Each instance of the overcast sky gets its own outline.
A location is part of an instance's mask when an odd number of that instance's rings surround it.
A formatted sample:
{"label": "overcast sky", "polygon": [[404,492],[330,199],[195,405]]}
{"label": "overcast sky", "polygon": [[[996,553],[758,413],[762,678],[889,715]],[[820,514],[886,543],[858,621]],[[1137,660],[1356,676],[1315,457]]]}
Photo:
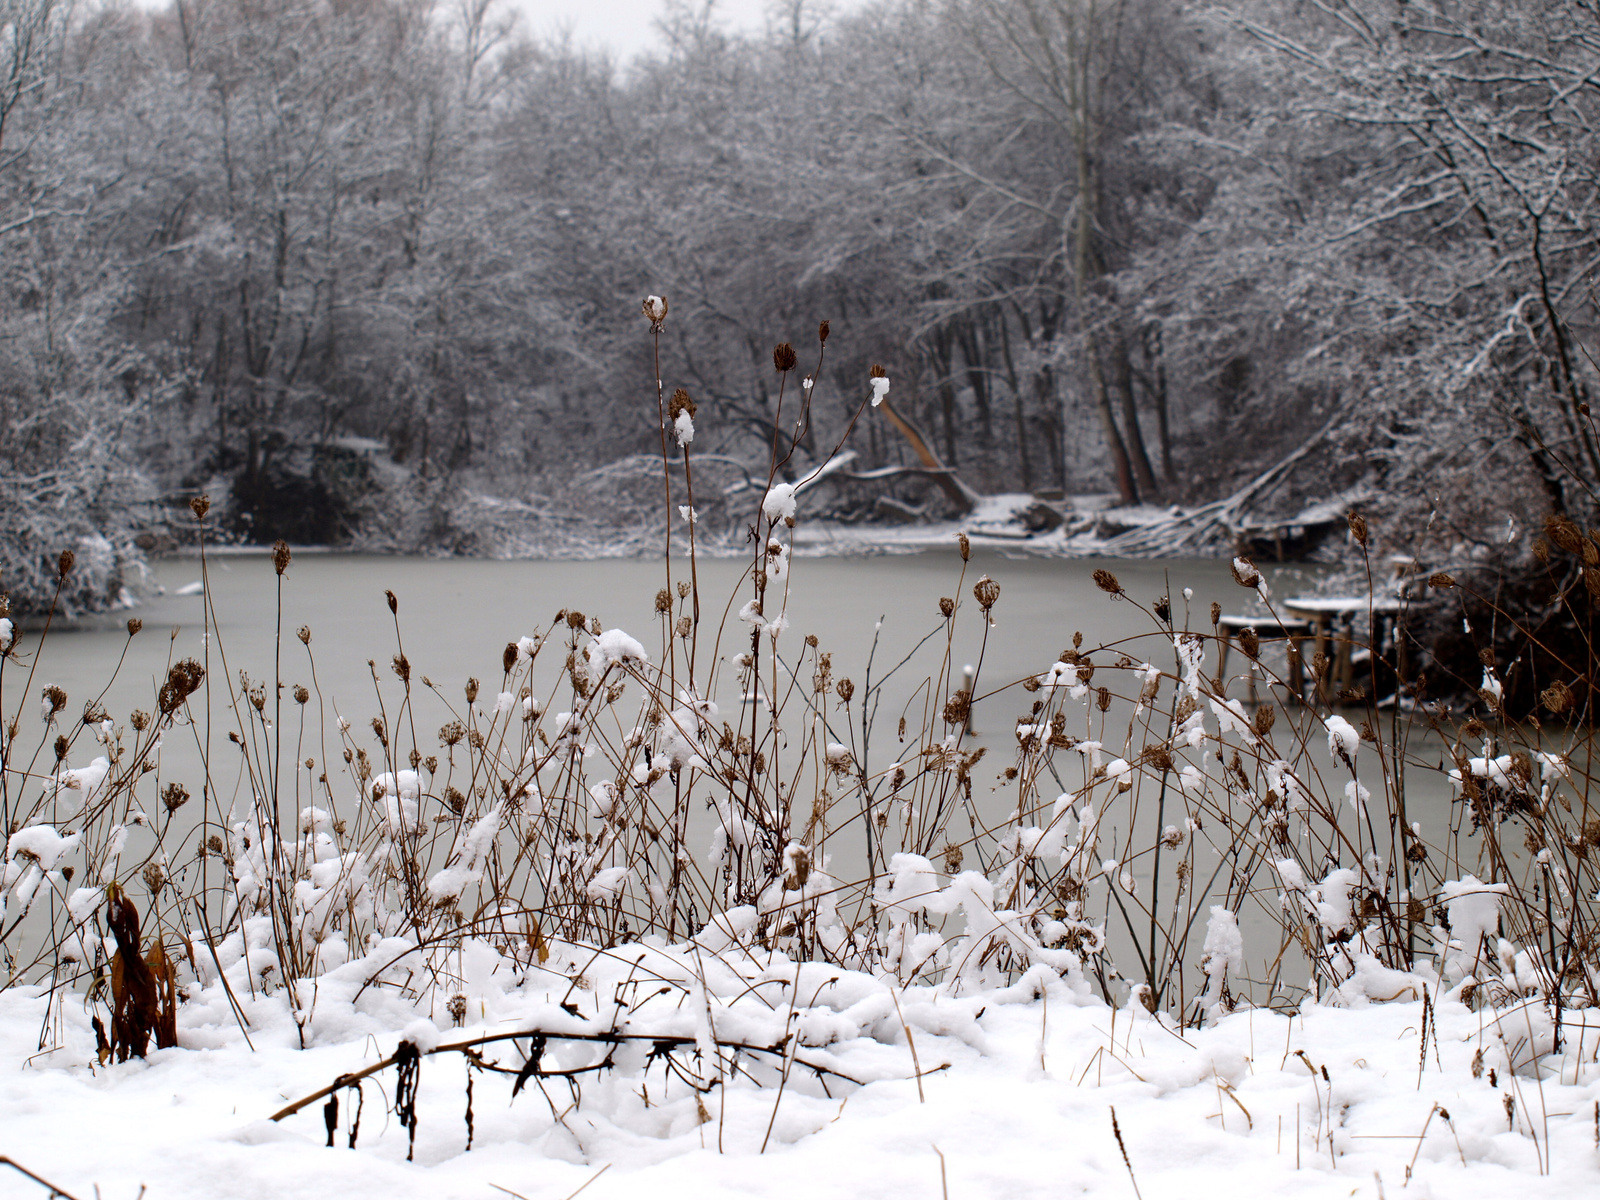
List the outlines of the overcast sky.
{"label": "overcast sky", "polygon": [[[547,34],[568,27],[579,46],[607,47],[622,60],[641,50],[656,48],[661,44],[654,24],[664,9],[664,0],[503,0],[522,11],[525,25],[531,33]],[[732,30],[756,31],[765,27],[769,0],[714,0],[713,16],[718,23]]]}

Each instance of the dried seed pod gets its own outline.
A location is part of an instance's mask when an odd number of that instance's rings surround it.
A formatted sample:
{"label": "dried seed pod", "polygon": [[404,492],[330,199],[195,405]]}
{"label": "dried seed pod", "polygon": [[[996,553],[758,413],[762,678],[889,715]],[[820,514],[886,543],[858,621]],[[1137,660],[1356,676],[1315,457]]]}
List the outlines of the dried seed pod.
{"label": "dried seed pod", "polygon": [[191,510],[197,521],[202,521],[208,513],[211,506],[211,501],[208,495],[203,494],[191,498],[189,503]]}
{"label": "dried seed pod", "polygon": [[1568,711],[1574,703],[1574,696],[1570,689],[1562,682],[1558,680],[1542,691],[1540,698],[1544,706],[1552,713],[1559,715]]}
{"label": "dried seed pod", "polygon": [[1261,584],[1261,576],[1255,565],[1246,557],[1236,557],[1230,561],[1230,572],[1235,582],[1242,587],[1254,590]]}
{"label": "dried seed pod", "polygon": [[1254,718],[1254,728],[1258,737],[1266,737],[1273,727],[1276,716],[1275,708],[1270,704],[1264,704],[1257,709]]}
{"label": "dried seed pod", "polygon": [[1219,624],[1221,615],[1221,604],[1213,600],[1210,607],[1210,612],[1211,624],[1215,627]]}
{"label": "dried seed pod", "polygon": [[680,580],[675,587],[679,598],[683,599],[688,597],[691,591],[691,584],[687,581]]}
{"label": "dried seed pod", "polygon": [[887,378],[887,373],[885,368],[881,364],[873,363],[869,370],[869,378]]}
{"label": "dried seed pod", "polygon": [[272,560],[276,575],[282,576],[290,564],[292,556],[288,544],[281,538],[275,541],[272,551]]}
{"label": "dried seed pod", "polygon": [[651,324],[652,332],[661,332],[668,310],[668,302],[662,297],[652,295],[645,298],[642,305],[643,313]]}
{"label": "dried seed pod", "polygon": [[68,549],[62,551],[58,559],[59,574],[63,579],[71,573],[75,563],[75,555],[72,550]]}
{"label": "dried seed pod", "polygon": [[1163,595],[1154,602],[1153,611],[1159,621],[1171,625],[1171,613],[1170,600],[1168,596]]}
{"label": "dried seed pod", "polygon": [[161,797],[163,804],[168,812],[173,812],[184,805],[190,798],[188,791],[179,783],[171,782],[162,790]]}
{"label": "dried seed pod", "polygon": [[944,618],[948,620],[952,616],[955,609],[955,603],[952,597],[941,597],[938,603],[939,610]]}
{"label": "dried seed pod", "polygon": [[480,690],[480,681],[475,677],[469,677],[465,687],[465,695],[469,704],[475,702]]}
{"label": "dried seed pod", "polygon": [[392,658],[391,667],[396,676],[405,684],[409,684],[411,676],[411,666],[407,657],[401,653],[397,653]]}
{"label": "dried seed pod", "polygon": [[1170,772],[1174,766],[1174,761],[1170,752],[1164,745],[1154,744],[1145,748],[1141,756],[1154,769],[1161,772]]}
{"label": "dried seed pod", "polygon": [[516,642],[508,642],[502,651],[502,659],[503,673],[509,675],[515,667],[518,655],[518,647]]}
{"label": "dried seed pod", "polygon": [[1564,514],[1552,513],[1545,518],[1545,532],[1550,541],[1563,551],[1574,554],[1581,554],[1583,547],[1587,542],[1580,527]]}
{"label": "dried seed pod", "polygon": [[587,622],[586,615],[579,611],[573,610],[566,613],[566,623],[570,629],[577,630],[581,630]]}
{"label": "dried seed pod", "polygon": [[687,614],[679,618],[675,628],[676,635],[682,640],[688,640],[692,632],[692,620]]}
{"label": "dried seed pod", "polygon": [[945,723],[954,726],[964,726],[970,714],[971,708],[971,693],[966,690],[959,690],[950,696],[943,710],[943,719]]}
{"label": "dried seed pod", "polygon": [[819,344],[825,344],[829,336],[830,325],[828,320],[823,320],[819,323],[818,332]]}
{"label": "dried seed pod", "polygon": [[974,586],[973,593],[983,612],[988,613],[997,601],[1001,590],[999,584],[985,574]]}
{"label": "dried seed pod", "polygon": [[657,591],[654,608],[657,614],[669,614],[673,603],[671,593],[664,588]]}
{"label": "dried seed pod", "polygon": [[302,705],[306,704],[309,700],[310,696],[309,690],[302,685],[295,685],[293,692],[293,696],[296,703]]}
{"label": "dried seed pod", "polygon": [[786,373],[794,369],[797,364],[797,355],[792,345],[786,341],[775,346],[773,352],[773,360],[775,368],[779,373]]}
{"label": "dried seed pod", "polygon": [[142,620],[138,618],[129,618],[126,624],[127,631],[130,637],[137,635],[142,629]]}
{"label": "dried seed pod", "polygon": [[1112,696],[1108,688],[1102,687],[1098,689],[1097,698],[1097,707],[1102,713],[1107,712],[1111,704]]}
{"label": "dried seed pod", "polygon": [[969,561],[971,549],[970,539],[964,531],[957,534],[958,545],[961,558],[964,563]]}
{"label": "dried seed pod", "polygon": [[848,704],[853,696],[854,692],[854,683],[848,678],[840,678],[835,685],[835,690],[842,702]]}
{"label": "dried seed pod", "polygon": [[1549,559],[1549,547],[1543,539],[1535,538],[1531,545],[1531,549],[1534,556],[1541,564],[1547,564]]}
{"label": "dried seed pod", "polygon": [[1431,575],[1427,581],[1430,588],[1444,590],[1455,586],[1456,581],[1450,574],[1441,571]]}
{"label": "dried seed pod", "polygon": [[1259,658],[1260,641],[1256,630],[1252,627],[1246,627],[1240,631],[1238,637],[1239,643],[1245,654],[1253,660]]}
{"label": "dried seed pod", "polygon": [[1120,595],[1124,590],[1115,575],[1104,569],[1095,569],[1092,577],[1095,584],[1104,592],[1114,595]]}
{"label": "dried seed pod", "polygon": [[149,726],[150,720],[150,714],[140,709],[134,709],[130,716],[130,723],[137,732],[142,732]]}
{"label": "dried seed pod", "polygon": [[1360,513],[1352,511],[1347,516],[1348,525],[1352,536],[1359,546],[1365,548],[1368,543],[1368,528],[1366,520]]}
{"label": "dried seed pod", "polygon": [[673,393],[668,402],[667,415],[669,422],[675,422],[680,414],[687,414],[691,419],[697,414],[697,406],[686,389],[679,387]]}

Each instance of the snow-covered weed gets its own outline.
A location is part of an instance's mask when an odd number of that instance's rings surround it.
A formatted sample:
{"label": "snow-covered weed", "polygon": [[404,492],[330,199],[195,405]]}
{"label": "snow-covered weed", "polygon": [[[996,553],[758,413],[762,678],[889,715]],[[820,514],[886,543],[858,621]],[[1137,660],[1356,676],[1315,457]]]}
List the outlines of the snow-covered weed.
{"label": "snow-covered weed", "polygon": [[[905,1006],[1058,988],[1122,1006],[1134,1000],[1173,1025],[1218,1022],[1237,1005],[1362,1004],[1434,994],[1490,1006],[1543,1004],[1556,1048],[1563,1008],[1596,1003],[1600,966],[1594,922],[1600,822],[1588,807],[1582,728],[1469,719],[1443,733],[1453,768],[1410,754],[1401,714],[1324,710],[1263,670],[1271,699],[1252,708],[1211,672],[1221,636],[1165,597],[1134,598],[1104,569],[1094,574],[1108,601],[1143,607],[1151,632],[1140,644],[1096,645],[1079,634],[1017,681],[962,674],[949,649],[959,622],[976,622],[986,647],[1003,586],[987,576],[967,584],[965,537],[957,583],[923,645],[923,723],[897,729],[892,762],[872,736],[886,681],[790,631],[791,545],[806,495],[785,474],[792,435],[779,433],[751,520],[750,563],[736,597],[702,598],[695,559],[666,559],[653,630],[606,628],[591,597],[536,628],[507,630],[504,657],[480,678],[439,682],[412,674],[393,594],[396,644],[370,717],[334,713],[316,689],[283,685],[283,655],[301,655],[314,678],[318,646],[309,628],[282,644],[273,678],[229,677],[208,606],[208,660],[174,663],[145,713],[70,715],[49,688],[30,696],[36,640],[10,631],[0,661],[5,848],[0,887],[1,985],[50,981],[92,1008],[115,993],[105,900],[113,886],[148,896],[144,932],[172,953],[186,1002],[226,1010],[243,1026],[247,1004],[282,994],[305,1045],[341,1035],[376,996],[461,1025],[510,987],[561,991],[567,998],[538,1009],[539,1034],[570,1049],[521,1063],[541,1083],[662,1062],[661,1092],[697,1121],[704,1095],[735,1073],[781,1088],[848,1076],[824,1049],[842,1036],[911,1037]],[[666,512],[693,512],[693,440],[660,397]],[[1426,830],[1406,818],[1405,782],[1445,772],[1459,794],[1450,828]],[[161,743],[177,735],[205,748],[207,775],[196,795],[162,775]],[[1019,710],[1006,749],[974,744],[968,721],[975,698]],[[804,430],[814,389],[790,400],[796,354],[778,355],[780,429]],[[880,375],[857,400],[858,418],[886,388]],[[1234,566],[1241,584],[1264,596],[1257,572]],[[281,589],[290,560],[286,546],[275,557]]]}

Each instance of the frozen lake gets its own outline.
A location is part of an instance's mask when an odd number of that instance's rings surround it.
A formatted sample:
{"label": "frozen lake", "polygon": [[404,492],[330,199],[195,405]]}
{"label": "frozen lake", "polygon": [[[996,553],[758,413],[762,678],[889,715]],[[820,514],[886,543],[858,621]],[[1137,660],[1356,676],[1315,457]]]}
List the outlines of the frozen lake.
{"label": "frozen lake", "polygon": [[[398,646],[385,590],[397,596],[399,633],[416,682],[427,676],[459,709],[466,678],[478,676],[491,697],[497,689],[506,642],[549,629],[558,610],[575,609],[634,635],[658,661],[663,633],[652,605],[665,579],[661,560],[489,561],[306,553],[294,559],[283,582],[280,615],[277,579],[268,555],[226,554],[207,560],[217,635],[211,643],[214,781],[225,805],[236,785],[223,680],[271,681],[274,673],[274,639],[280,628],[287,764],[305,755],[326,758],[314,698],[302,733],[290,695],[296,683],[319,690],[328,720],[344,715],[359,733],[380,710],[373,663],[387,713],[395,714],[401,687],[388,665]],[[996,777],[1016,755],[1015,723],[1034,699],[1010,683],[1046,670],[1079,630],[1099,663],[1110,663],[1120,653],[1173,670],[1172,645],[1134,603],[1104,594],[1091,579],[1096,568],[1113,570],[1132,599],[1147,606],[1170,591],[1181,627],[1184,587],[1192,588],[1189,626],[1208,631],[1211,601],[1238,612],[1248,598],[1221,561],[1100,561],[1012,557],[976,549],[966,570],[952,656],[955,669],[983,658],[972,740],[990,752],[975,776],[974,802],[991,829],[1005,824],[1016,798]],[[129,643],[121,613],[50,632],[25,699],[26,660],[5,664],[4,711],[23,713],[22,755],[41,747],[34,770],[42,777],[53,758],[37,708],[41,689],[54,684],[68,693],[65,715],[73,719],[97,696],[120,724],[135,707],[150,710],[169,663],[187,655],[205,661],[199,559],[175,558],[154,562],[149,596],[137,611],[144,630]],[[833,675],[864,684],[869,653],[875,681],[942,625],[938,598],[955,595],[964,565],[953,549],[912,555],[798,559],[792,565],[786,657],[793,658],[811,632],[833,656]],[[718,623],[728,611],[711,692],[727,717],[739,708],[737,683],[727,662],[749,643],[736,612],[749,594],[747,560],[701,560],[702,680]],[[937,669],[944,640],[931,638],[883,692],[865,765],[873,773],[916,751],[895,736],[903,710],[914,738],[927,696],[917,688]],[[199,738],[182,728],[167,736],[158,783],[177,781],[200,796]],[[1431,826],[1449,818],[1447,791],[1434,776],[1429,787],[1412,786],[1411,817]],[[451,715],[419,689],[415,734],[422,754],[438,751],[433,731]],[[1002,586],[986,647],[971,585],[986,573]],[[846,880],[864,874],[859,844],[830,840],[834,874]],[[1310,581],[1289,567],[1271,578],[1275,596],[1291,595]],[[1152,803],[1138,810],[1135,845],[1148,845],[1158,819]],[[548,699],[561,659],[540,660],[536,682]],[[1108,755],[1128,724],[1115,707],[1106,722]],[[68,762],[81,767],[99,748],[80,733]],[[1127,816],[1108,813],[1112,841],[1128,845]],[[1263,918],[1240,912],[1248,931],[1261,920],[1259,949],[1273,936]],[[199,818],[202,806],[191,802],[167,836]],[[1293,709],[1280,715],[1279,737],[1309,714]],[[304,624],[312,631],[313,662],[294,632]],[[1147,856],[1131,865],[1142,886],[1149,876]],[[36,630],[24,635],[22,649],[30,657],[39,641]],[[674,580],[686,577],[687,562],[674,559]],[[1181,819],[1175,793],[1164,820]],[[1308,730],[1313,748],[1326,741],[1320,730]],[[151,806],[157,790],[142,785],[140,793]],[[1243,682],[1234,680],[1229,694],[1243,697]],[[336,791],[350,792],[349,780],[335,779]],[[1113,948],[1122,939],[1112,912]],[[41,784],[28,782],[29,802]]]}

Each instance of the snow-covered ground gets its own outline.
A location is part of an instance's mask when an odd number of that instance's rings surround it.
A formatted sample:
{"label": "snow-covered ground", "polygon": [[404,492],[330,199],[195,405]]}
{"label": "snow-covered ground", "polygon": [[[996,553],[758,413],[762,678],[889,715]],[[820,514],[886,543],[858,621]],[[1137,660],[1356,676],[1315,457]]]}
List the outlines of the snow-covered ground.
{"label": "snow-covered ground", "polygon": [[[230,970],[249,1043],[215,973],[179,1011],[180,1045],[125,1064],[97,1065],[94,1034],[81,996],[20,987],[0,993],[0,1152],[81,1200],[213,1200],[224,1197],[527,1198],[602,1197],[1135,1197],[1255,1196],[1592,1197],[1599,1186],[1600,1012],[1567,1013],[1564,1050],[1533,1062],[1526,1047],[1548,1048],[1551,1030],[1537,1007],[1489,1015],[1446,1000],[1426,1019],[1421,1001],[1281,1013],[1243,1009],[1201,1029],[1179,1029],[1139,1007],[1107,1008],[1084,983],[1035,966],[1014,986],[959,996],[925,986],[894,990],[867,975],[709,946],[702,940],[679,947],[629,946],[602,955],[558,945],[544,967],[518,968],[482,943],[469,943],[458,968],[467,1010],[460,1028],[441,1010],[436,1027],[397,988],[360,986],[393,953],[391,944],[321,977],[302,1039],[282,989],[251,997],[240,964]],[[558,1036],[621,1030],[680,1037],[679,1062],[694,1063],[694,1039],[772,1046],[797,1029],[782,1097],[775,1086],[784,1057],[747,1052],[738,1061],[766,1086],[736,1075],[701,1096],[669,1078],[648,1037],[617,1048],[612,1071],[582,1076],[581,1103],[559,1077],[532,1082],[513,1101],[511,1076],[473,1072],[473,1147],[467,1152],[467,1060],[446,1049],[421,1059],[413,1162],[393,1111],[397,1073],[392,1066],[367,1079],[357,1149],[347,1148],[351,1094],[342,1091],[337,1148],[327,1148],[322,1100],[275,1124],[270,1114],[393,1052],[404,1035],[428,1047],[534,1027],[550,1032],[544,1071],[592,1066],[608,1047]],[[0,1197],[45,1197],[47,1190],[0,1165]],[[486,1060],[519,1067],[527,1042],[483,1045]]]}

